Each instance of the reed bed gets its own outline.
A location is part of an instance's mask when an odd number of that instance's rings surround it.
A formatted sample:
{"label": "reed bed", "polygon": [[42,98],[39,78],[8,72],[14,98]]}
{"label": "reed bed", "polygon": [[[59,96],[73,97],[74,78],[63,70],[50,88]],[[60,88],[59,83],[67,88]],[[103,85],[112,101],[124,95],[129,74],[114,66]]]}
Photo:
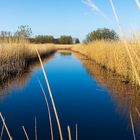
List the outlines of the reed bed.
{"label": "reed bed", "polygon": [[[126,49],[123,42],[121,41],[107,41],[101,40],[103,41],[97,41],[87,44],[80,45],[72,48],[72,50],[78,52],[87,56],[103,67],[110,70],[115,73],[123,77],[123,78],[125,82],[129,82],[133,84],[138,84],[138,80],[136,76],[129,57],[126,51]],[[127,45],[131,53],[132,61],[133,59],[134,66],[139,76],[140,76],[140,62],[139,64],[140,56],[139,54],[140,50],[140,45],[137,41],[133,40],[129,41],[131,40],[127,41]]]}
{"label": "reed bed", "polygon": [[29,50],[29,52],[27,57],[30,61],[30,59],[35,59],[33,58],[38,59],[37,55],[35,50],[37,49],[41,57],[42,56],[46,56],[56,51],[56,46],[55,48],[54,44],[29,44],[29,48],[28,46]]}
{"label": "reed bed", "polygon": [[30,44],[27,40],[23,39],[12,39],[12,37],[8,37],[10,38],[6,38],[0,39],[0,83],[1,83],[10,77],[14,75],[21,74],[27,67],[31,60],[37,59],[37,54],[36,56],[35,48],[37,48],[41,56],[50,54],[56,50],[54,46],[52,44],[46,45],[38,45]]}
{"label": "reed bed", "polygon": [[0,82],[5,80],[6,79],[11,75],[17,74],[22,72],[22,71],[26,66],[26,64],[25,59],[28,52],[29,52],[27,46],[28,43],[21,40],[21,42],[17,43],[12,43],[14,42],[8,43],[0,43]]}

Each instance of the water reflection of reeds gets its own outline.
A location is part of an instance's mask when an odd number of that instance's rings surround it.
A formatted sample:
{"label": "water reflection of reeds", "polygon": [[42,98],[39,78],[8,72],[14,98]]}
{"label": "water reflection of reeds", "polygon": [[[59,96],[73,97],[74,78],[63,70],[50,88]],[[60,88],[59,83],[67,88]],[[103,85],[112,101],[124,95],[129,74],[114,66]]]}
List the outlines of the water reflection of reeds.
{"label": "water reflection of reeds", "polygon": [[59,51],[60,55],[65,56],[71,56],[72,54],[72,52],[65,50],[59,50],[58,53]]}
{"label": "water reflection of reeds", "polygon": [[[21,75],[14,76],[4,82],[0,85],[0,99],[2,99],[8,92],[9,91],[14,88],[15,89],[19,89],[23,87],[27,82],[30,78],[33,71],[34,71],[40,67],[40,65],[39,61],[34,61],[30,62],[30,63],[27,69],[24,73],[20,74]],[[41,60],[43,60],[43,63],[47,63],[51,60],[53,59],[54,55],[55,54],[51,54],[51,55],[46,57],[45,59],[45,57]]]}
{"label": "water reflection of reeds", "polygon": [[93,61],[90,60],[84,56],[81,55],[76,53],[75,55],[80,59],[87,71],[91,76],[97,80],[97,82],[109,90],[109,93],[116,104],[116,111],[120,113],[125,117],[129,118],[129,114],[131,111],[133,119],[135,128],[137,128],[139,131],[140,133],[140,125],[139,127],[140,121],[140,117],[139,119],[138,114],[136,111],[136,107],[140,112],[140,88],[136,86],[128,84],[123,81],[123,78],[120,77],[100,66]]}

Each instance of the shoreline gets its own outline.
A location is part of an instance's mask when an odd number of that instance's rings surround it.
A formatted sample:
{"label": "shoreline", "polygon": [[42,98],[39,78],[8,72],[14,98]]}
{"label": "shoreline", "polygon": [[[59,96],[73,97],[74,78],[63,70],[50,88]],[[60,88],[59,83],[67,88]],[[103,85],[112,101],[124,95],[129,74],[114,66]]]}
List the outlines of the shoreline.
{"label": "shoreline", "polygon": [[[8,58],[10,59],[5,60],[6,64],[5,65],[4,61],[1,61],[0,74],[0,84],[2,84],[8,80],[9,79],[16,76],[23,74],[28,68],[30,64],[36,62],[38,59],[38,57],[35,51],[35,47],[37,48],[39,52],[41,57],[47,57],[56,52],[56,48],[52,45],[42,45],[38,46],[40,45],[35,45],[31,44],[33,45],[27,45],[27,49],[29,50],[24,50],[27,52],[23,56],[19,54],[18,54],[18,50],[16,53],[19,55],[15,56],[12,56],[13,59]],[[28,47],[32,47],[29,49],[28,48]],[[16,58],[17,56],[18,58],[18,59]],[[24,51],[23,53],[25,53]]]}
{"label": "shoreline", "polygon": [[[10,68],[10,72],[8,71],[7,70],[7,75],[5,74],[6,75],[5,78],[4,77],[2,81],[0,76],[0,84],[1,84],[5,81],[11,77],[13,77],[17,75],[19,75],[25,72],[28,67],[30,64],[31,63],[38,61],[38,58],[34,47],[38,47],[37,48],[39,52],[41,57],[47,57],[56,52],[60,50],[65,50],[80,54],[80,55],[84,56],[89,60],[94,62],[100,66],[100,67],[109,71],[113,74],[119,77],[120,77],[121,81],[126,84],[137,85],[139,87],[136,83],[134,83],[130,80],[127,79],[122,75],[118,73],[116,72],[118,71],[112,71],[114,70],[110,69],[107,67],[101,64],[100,64],[87,53],[87,49],[83,50],[79,48],[83,47],[83,45],[82,44],[74,45],[63,45],[47,44],[40,45],[38,44],[32,44],[28,46],[32,46],[32,50],[33,49],[30,53],[29,51],[28,54],[23,60],[19,61],[17,65],[20,65],[21,62],[21,64],[20,69],[18,66],[14,68],[16,69],[14,70],[15,69],[11,70]],[[16,66],[16,63],[15,64]]]}
{"label": "shoreline", "polygon": [[[85,48],[89,46],[84,46],[85,47],[83,51],[82,47],[83,48],[83,44],[81,44],[79,45],[76,46],[76,45],[72,47],[66,47],[66,49],[63,45],[58,48],[60,50],[68,50],[86,57],[87,59],[95,63],[101,67],[101,68],[106,70],[110,72],[116,76],[118,76],[121,80],[123,83],[132,85],[132,86],[134,85],[138,87],[139,87],[138,83],[136,81],[132,81],[134,80],[130,78],[130,80],[128,77],[124,77],[126,76],[122,74],[124,73],[120,73],[116,70],[112,70],[114,69],[108,67],[108,64],[105,63],[105,64],[100,63],[100,59],[99,62],[95,59],[94,59],[93,55],[92,57],[90,53],[89,55],[88,48]],[[130,69],[127,70],[126,68],[126,71],[129,71]],[[129,75],[131,74],[130,72]]]}

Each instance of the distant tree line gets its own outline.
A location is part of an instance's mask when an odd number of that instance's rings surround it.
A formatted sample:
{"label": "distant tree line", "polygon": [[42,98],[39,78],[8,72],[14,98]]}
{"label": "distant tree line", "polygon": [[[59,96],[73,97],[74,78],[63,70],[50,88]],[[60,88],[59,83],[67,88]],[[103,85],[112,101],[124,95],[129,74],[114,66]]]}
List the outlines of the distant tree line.
{"label": "distant tree line", "polygon": [[77,38],[73,38],[72,36],[68,36],[64,35],[59,37],[60,38],[54,38],[53,36],[49,35],[39,35],[34,37],[30,37],[32,36],[32,32],[31,28],[27,25],[22,25],[20,26],[19,26],[16,32],[12,34],[11,32],[1,31],[0,34],[0,41],[3,40],[1,41],[10,42],[12,40],[17,40],[22,38],[28,40],[32,43],[41,44],[49,43],[62,44],[75,44],[80,43],[80,40]]}
{"label": "distant tree line", "polygon": [[54,38],[53,36],[49,35],[39,35],[33,38],[30,38],[30,42],[32,43],[41,44],[49,43],[62,44],[75,44],[80,43],[79,39],[77,38],[73,38],[72,36],[68,36],[64,35],[59,37],[60,38]]}
{"label": "distant tree line", "polygon": [[[16,40],[23,38],[30,41],[31,43],[42,44],[48,43],[63,44],[76,44],[80,43],[80,40],[78,38],[74,38],[71,36],[64,35],[59,37],[60,38],[54,38],[53,36],[49,35],[39,35],[34,37],[30,37],[32,36],[32,32],[31,28],[27,25],[22,25],[18,27],[17,31],[13,34],[11,32],[1,31],[0,34],[0,41],[2,40],[8,42],[15,39]],[[118,40],[119,38],[118,34],[113,30],[111,30],[107,28],[100,28],[92,32],[87,35],[85,41],[84,39],[84,43],[89,43],[98,40]]]}
{"label": "distant tree line", "polygon": [[92,32],[87,35],[85,41],[83,42],[87,43],[92,42],[98,40],[118,40],[119,38],[118,34],[113,30],[111,30],[107,28],[100,28]]}

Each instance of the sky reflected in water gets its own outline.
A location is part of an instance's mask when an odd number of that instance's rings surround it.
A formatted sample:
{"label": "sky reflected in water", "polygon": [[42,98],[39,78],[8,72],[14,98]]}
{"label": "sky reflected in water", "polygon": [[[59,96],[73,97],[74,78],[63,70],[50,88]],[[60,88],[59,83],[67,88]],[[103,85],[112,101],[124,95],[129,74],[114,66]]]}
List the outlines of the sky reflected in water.
{"label": "sky reflected in water", "polygon": [[[44,63],[45,69],[47,73],[56,105],[63,130],[64,140],[67,139],[67,125],[70,125],[73,139],[75,139],[75,125],[78,124],[78,133],[79,140],[132,140],[133,138],[131,130],[129,117],[122,115],[116,108],[117,104],[110,94],[107,88],[99,83],[89,72],[84,66],[80,60],[75,55],[71,54],[56,53],[54,57],[48,62]],[[5,118],[7,124],[11,134],[15,140],[24,140],[26,139],[22,130],[21,126],[24,125],[28,133],[30,139],[33,140],[35,139],[34,128],[35,130],[35,116],[37,119],[38,139],[42,140],[46,139],[50,139],[50,133],[48,115],[47,109],[44,98],[38,83],[38,80],[40,80],[43,86],[48,97],[51,109],[55,139],[58,140],[59,138],[58,130],[57,125],[52,108],[48,92],[42,71],[39,65],[36,69],[29,68],[31,71],[27,80],[21,88],[16,88],[16,81],[14,84],[15,86],[5,93],[7,95],[1,95],[0,102],[0,110]],[[8,139],[6,131],[4,131],[3,139]],[[0,120],[0,131],[2,126],[2,122]]]}

